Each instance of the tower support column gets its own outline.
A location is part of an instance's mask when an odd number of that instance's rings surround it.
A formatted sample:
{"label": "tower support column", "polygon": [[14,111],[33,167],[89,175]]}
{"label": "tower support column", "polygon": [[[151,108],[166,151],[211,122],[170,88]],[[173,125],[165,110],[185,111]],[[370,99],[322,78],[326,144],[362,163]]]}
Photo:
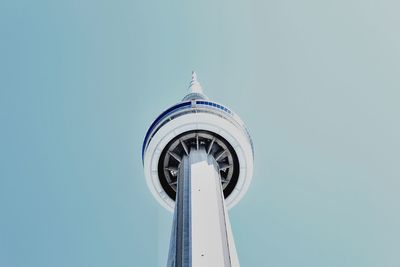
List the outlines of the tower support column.
{"label": "tower support column", "polygon": [[212,155],[208,155],[205,149],[201,147],[198,149],[192,148],[188,154],[183,157],[179,167],[177,193],[171,237],[168,261],[168,267],[207,267],[211,266],[226,267],[238,267],[239,263],[234,242],[228,215],[224,202],[224,197],[222,192],[220,175],[217,163]]}

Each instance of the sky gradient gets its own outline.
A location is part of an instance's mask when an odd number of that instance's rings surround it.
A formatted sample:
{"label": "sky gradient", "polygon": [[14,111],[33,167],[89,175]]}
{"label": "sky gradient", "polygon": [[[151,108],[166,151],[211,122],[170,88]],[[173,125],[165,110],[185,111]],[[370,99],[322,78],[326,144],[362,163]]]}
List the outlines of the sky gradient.
{"label": "sky gradient", "polygon": [[142,170],[141,147],[146,130],[158,114],[181,99],[186,92],[192,69],[196,70],[205,93],[211,98],[233,109],[246,123],[252,135],[255,147],[255,171],[252,185],[243,200],[229,212],[241,266],[300,267],[400,267],[400,225],[400,79],[400,3],[392,0],[348,0],[328,1],[306,0],[258,1],[196,1],[60,0],[1,0],[0,9],[0,267],[100,267],[165,266],[168,248],[172,215],[159,206],[147,188]]}

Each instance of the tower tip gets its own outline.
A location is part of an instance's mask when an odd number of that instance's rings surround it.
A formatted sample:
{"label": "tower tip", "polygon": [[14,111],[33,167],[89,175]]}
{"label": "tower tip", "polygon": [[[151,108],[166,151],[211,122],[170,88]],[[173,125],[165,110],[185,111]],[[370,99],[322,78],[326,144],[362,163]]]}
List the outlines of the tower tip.
{"label": "tower tip", "polygon": [[192,74],[192,80],[190,81],[194,82],[197,82],[197,75],[195,71],[193,69]]}
{"label": "tower tip", "polygon": [[197,75],[195,71],[192,71],[192,75],[190,85],[189,84],[189,89],[190,93],[199,93],[203,94],[203,91],[201,86],[197,79]]}

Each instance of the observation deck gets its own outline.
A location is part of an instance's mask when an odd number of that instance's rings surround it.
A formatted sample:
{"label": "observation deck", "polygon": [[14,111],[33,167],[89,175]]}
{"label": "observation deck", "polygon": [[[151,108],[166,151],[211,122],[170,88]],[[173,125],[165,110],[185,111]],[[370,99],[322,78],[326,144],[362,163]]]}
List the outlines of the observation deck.
{"label": "observation deck", "polygon": [[233,207],[245,194],[251,182],[253,171],[253,161],[254,153],[253,144],[249,133],[241,118],[230,109],[218,103],[209,100],[204,94],[194,73],[189,89],[189,94],[185,96],[181,102],[167,109],[158,116],[150,126],[145,136],[142,148],[142,157],[147,184],[150,190],[161,205],[173,212],[177,189],[177,176],[180,164],[184,156],[188,156],[191,149],[197,149],[204,148],[207,154],[213,156],[217,163],[226,205],[229,208]]}

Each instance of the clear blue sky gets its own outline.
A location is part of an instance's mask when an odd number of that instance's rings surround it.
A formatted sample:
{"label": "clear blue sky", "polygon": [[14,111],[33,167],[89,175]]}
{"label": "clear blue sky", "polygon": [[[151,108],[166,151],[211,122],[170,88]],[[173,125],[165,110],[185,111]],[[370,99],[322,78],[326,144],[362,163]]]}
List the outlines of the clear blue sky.
{"label": "clear blue sky", "polygon": [[197,71],[205,92],[212,98],[234,109],[247,124],[254,138],[256,167],[253,183],[245,198],[230,213],[241,264],[245,267],[400,267],[400,30],[399,2],[388,0],[346,0],[330,1],[308,0],[256,1],[175,1],[83,0],[55,1],[1,0],[0,5],[0,267],[139,267],[165,266],[172,216],[157,204],[147,189],[143,175],[140,150],[143,137],[148,126],[161,111],[181,99],[187,87],[192,69]]}

